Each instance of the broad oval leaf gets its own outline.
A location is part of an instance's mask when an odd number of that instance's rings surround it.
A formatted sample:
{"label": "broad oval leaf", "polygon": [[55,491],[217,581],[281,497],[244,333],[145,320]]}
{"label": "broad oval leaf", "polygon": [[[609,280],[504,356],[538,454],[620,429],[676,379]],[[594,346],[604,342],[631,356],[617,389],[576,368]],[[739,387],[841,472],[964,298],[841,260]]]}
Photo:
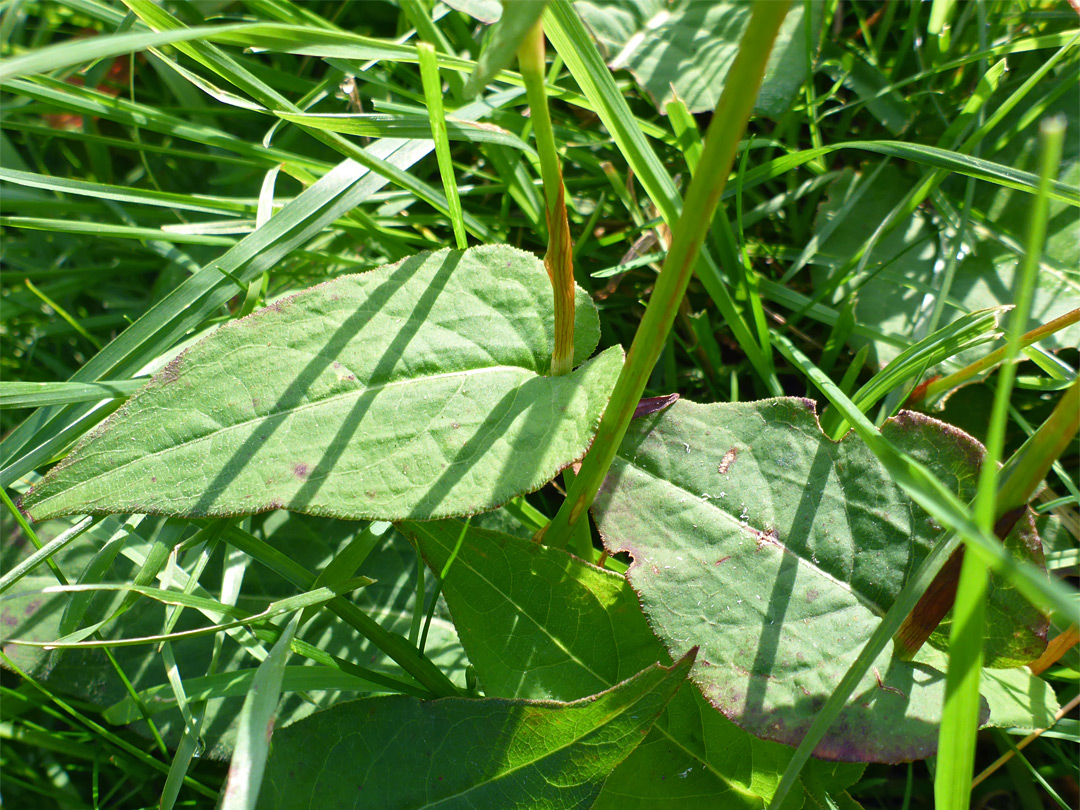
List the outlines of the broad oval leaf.
{"label": "broad oval leaf", "polygon": [[570,703],[541,702],[521,700],[448,698],[431,702],[403,696],[377,697],[340,704],[276,732],[258,807],[280,810],[318,806],[333,808],[391,807],[396,808],[493,808],[514,807],[589,808],[613,768],[639,744],[659,714],[684,681],[693,659],[692,653],[670,668],[654,665],[607,691]]}
{"label": "broad oval leaf", "polygon": [[[546,377],[553,338],[553,292],[542,263],[532,255],[503,245],[420,254],[361,275],[345,276],[280,301],[217,330],[172,362],[25,496],[21,507],[36,520],[67,514],[126,512],[191,516],[250,514],[276,508],[343,518],[422,519],[483,511],[541,486],[587,450],[622,363],[621,348],[612,348],[565,377]],[[578,289],[574,361],[589,357],[599,338],[598,317],[587,295]]]}
{"label": "broad oval leaf", "polygon": [[[796,744],[894,600],[908,575],[944,531],[902,493],[873,455],[854,435],[834,444],[822,434],[809,400],[777,399],[760,402],[704,406],[681,400],[664,412],[633,423],[597,499],[594,514],[609,551],[628,550],[635,560],[627,573],[656,632],[674,654],[694,644],[701,647],[693,678],[712,703],[745,729],[768,739]],[[884,651],[815,753],[824,758],[894,762],[927,756],[935,750],[944,683],[943,673],[926,664],[900,661]],[[927,417],[905,412],[884,426],[883,433],[966,499],[972,496],[981,446],[964,433]],[[1045,644],[1046,619],[998,580],[988,603],[987,665],[1008,666],[1033,659]],[[1037,535],[1028,527],[1008,539],[1014,553],[1041,562]]]}

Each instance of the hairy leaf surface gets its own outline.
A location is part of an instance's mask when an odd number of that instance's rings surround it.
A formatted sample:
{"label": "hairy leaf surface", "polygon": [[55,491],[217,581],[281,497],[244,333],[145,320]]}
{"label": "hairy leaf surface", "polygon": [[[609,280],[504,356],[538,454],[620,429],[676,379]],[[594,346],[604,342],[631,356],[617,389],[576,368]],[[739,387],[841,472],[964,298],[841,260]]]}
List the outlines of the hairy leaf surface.
{"label": "hairy leaf surface", "polygon": [[[531,254],[500,245],[420,254],[362,275],[342,277],[282,300],[222,328],[181,355],[89,436],[23,500],[22,507],[36,520],[67,514],[125,512],[193,516],[248,514],[278,508],[342,518],[421,519],[482,511],[539,487],[586,451],[621,365],[621,349],[610,349],[567,376],[546,378],[553,339],[553,293],[542,263]],[[589,357],[598,341],[598,317],[585,292],[578,290],[575,361]]]}
{"label": "hairy leaf surface", "polygon": [[[707,406],[680,400],[667,410],[632,424],[593,509],[609,551],[628,550],[635,560],[627,573],[656,632],[674,655],[694,644],[701,647],[693,677],[709,700],[730,718],[759,736],[795,745],[898,594],[904,582],[944,532],[895,485],[869,450],[853,434],[838,444],[824,438],[808,400],[780,399]],[[894,762],[928,755],[935,749],[945,676],[931,665],[894,660],[890,649],[882,654],[815,754],[826,758]],[[883,433],[966,499],[973,495],[981,446],[964,433],[919,414],[904,413],[884,425]],[[999,580],[993,585],[987,615],[986,663],[992,666],[1014,666],[1036,657],[1045,645],[1045,618]],[[1041,563],[1042,553],[1033,529],[1023,520],[1007,543],[1016,554]]]}

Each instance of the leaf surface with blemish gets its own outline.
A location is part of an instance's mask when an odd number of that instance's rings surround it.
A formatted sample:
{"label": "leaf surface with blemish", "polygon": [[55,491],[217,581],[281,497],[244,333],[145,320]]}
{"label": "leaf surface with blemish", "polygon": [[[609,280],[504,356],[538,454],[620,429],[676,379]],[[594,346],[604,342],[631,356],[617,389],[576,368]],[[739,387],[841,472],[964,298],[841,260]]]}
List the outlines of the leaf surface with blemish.
{"label": "leaf surface with blemish", "polygon": [[[836,444],[823,436],[809,401],[790,398],[707,406],[680,400],[664,412],[633,422],[596,502],[593,514],[609,551],[628,550],[635,560],[627,573],[655,630],[673,655],[696,644],[700,651],[693,677],[709,700],[734,721],[761,737],[796,745],[913,571],[945,532],[901,491],[866,446],[853,434]],[[944,683],[943,673],[929,664],[894,660],[891,647],[879,657],[815,753],[825,758],[894,762],[927,756],[935,750]],[[972,498],[982,446],[961,431],[919,414],[903,412],[882,427],[887,439],[923,464],[963,499]],[[1002,580],[995,580],[988,603],[987,665],[1012,666],[1034,659],[1045,644],[1046,620]],[[1041,546],[1030,522],[1022,519],[1005,544],[1019,556],[1042,563]]]}
{"label": "leaf surface with blemish", "polygon": [[[189,516],[249,514],[276,508],[332,517],[382,519],[429,518],[485,511],[542,485],[586,452],[621,365],[621,349],[613,347],[564,377],[547,377],[553,337],[553,294],[543,264],[532,255],[503,245],[420,254],[364,274],[342,277],[282,300],[218,330],[180,356],[91,434],[24,499],[22,506],[35,520],[73,513],[143,513]],[[575,360],[579,364],[591,354],[599,338],[598,314],[585,293],[577,290]]]}

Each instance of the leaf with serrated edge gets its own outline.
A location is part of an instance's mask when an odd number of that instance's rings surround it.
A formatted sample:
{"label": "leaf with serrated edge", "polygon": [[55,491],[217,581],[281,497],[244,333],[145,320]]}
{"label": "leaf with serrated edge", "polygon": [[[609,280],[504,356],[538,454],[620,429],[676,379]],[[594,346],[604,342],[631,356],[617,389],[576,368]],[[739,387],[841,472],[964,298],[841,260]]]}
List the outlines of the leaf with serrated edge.
{"label": "leaf with serrated edge", "polygon": [[[873,455],[854,435],[837,444],[822,435],[810,401],[791,398],[707,406],[681,400],[665,411],[632,424],[593,509],[608,550],[628,550],[635,559],[627,574],[653,627],[672,653],[699,644],[700,653],[693,677],[710,701],[742,727],[768,739],[796,744],[897,595],[905,579],[944,532],[895,485]],[[823,758],[894,762],[927,756],[935,750],[943,691],[943,673],[927,665],[893,660],[890,649],[881,655],[815,753]],[[883,433],[966,499],[973,494],[981,446],[964,433],[920,414],[904,413],[884,425]],[[1036,656],[1045,642],[1045,619],[1000,581],[990,596],[986,663],[1009,666]],[[1041,562],[1037,535],[1025,524],[1024,533],[1009,540],[1014,553]]]}
{"label": "leaf with serrated edge", "polygon": [[[62,515],[125,512],[193,516],[249,514],[276,508],[342,518],[421,519],[481,512],[541,486],[587,450],[622,363],[621,348],[611,348],[569,375],[547,378],[553,337],[553,291],[542,264],[535,256],[504,245],[421,254],[361,275],[345,276],[282,300],[218,330],[173,361],[25,496],[21,507],[36,520]],[[598,316],[586,293],[577,290],[575,361],[589,357],[599,338]]]}
{"label": "leaf with serrated edge", "polygon": [[463,808],[542,807],[551,808],[589,808],[612,769],[636,747],[684,681],[693,661],[692,652],[670,668],[654,665],[610,689],[571,703],[517,700],[448,698],[429,702],[406,696],[377,697],[340,704],[276,732],[258,807],[279,809],[311,807],[315,803],[328,808],[392,807],[401,810],[426,807]]}

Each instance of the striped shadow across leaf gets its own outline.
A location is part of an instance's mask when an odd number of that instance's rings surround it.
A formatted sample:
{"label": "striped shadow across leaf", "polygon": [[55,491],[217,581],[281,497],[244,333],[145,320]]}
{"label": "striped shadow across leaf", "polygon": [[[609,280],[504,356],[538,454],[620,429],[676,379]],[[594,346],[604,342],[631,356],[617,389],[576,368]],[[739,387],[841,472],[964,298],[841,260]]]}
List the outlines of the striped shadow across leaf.
{"label": "striped shadow across leaf", "polygon": [[[503,245],[420,254],[361,275],[342,277],[282,300],[218,330],[174,360],[121,409],[91,433],[22,500],[21,507],[35,520],[70,514],[134,512],[188,517],[248,514],[277,508],[341,518],[421,519],[481,512],[541,486],[587,450],[622,363],[621,348],[611,348],[564,377],[547,377],[553,338],[553,294],[543,263],[530,254]],[[574,362],[584,362],[599,341],[598,316],[587,295],[578,289]]]}
{"label": "striped shadow across leaf", "polygon": [[[787,398],[751,403],[700,405],[681,400],[667,410],[632,423],[593,508],[607,549],[629,551],[634,560],[627,573],[653,628],[674,656],[693,645],[701,648],[692,677],[712,704],[745,729],[764,738],[796,745],[914,570],[945,531],[903,493],[865,445],[853,433],[837,444],[823,436],[809,400]],[[924,757],[935,752],[945,675],[927,662],[898,660],[888,649],[878,659],[814,754],[829,759],[894,762]],[[962,431],[917,413],[903,412],[885,424],[882,433],[966,500],[973,496],[982,446]],[[1046,618],[1001,579],[994,582],[987,611],[986,666],[1017,667],[1036,658],[1045,646]],[[1043,551],[1031,521],[1023,518],[1005,542],[1016,556],[1041,564]],[[941,647],[948,632],[944,624],[929,642]]]}

